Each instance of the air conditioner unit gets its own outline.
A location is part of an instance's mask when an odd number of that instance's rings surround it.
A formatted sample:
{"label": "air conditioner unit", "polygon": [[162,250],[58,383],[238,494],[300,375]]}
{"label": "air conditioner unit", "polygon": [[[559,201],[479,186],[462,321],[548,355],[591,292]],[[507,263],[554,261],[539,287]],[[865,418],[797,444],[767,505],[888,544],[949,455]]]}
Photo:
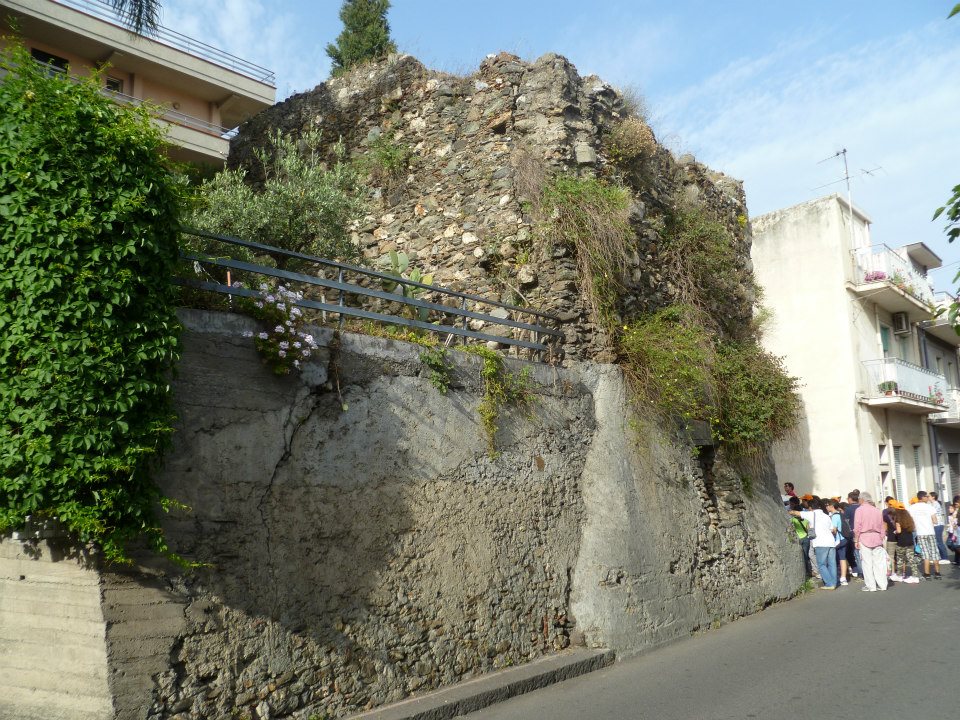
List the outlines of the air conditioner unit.
{"label": "air conditioner unit", "polygon": [[910,325],[907,313],[905,312],[896,312],[892,314],[893,326],[893,332],[896,334],[910,334]]}

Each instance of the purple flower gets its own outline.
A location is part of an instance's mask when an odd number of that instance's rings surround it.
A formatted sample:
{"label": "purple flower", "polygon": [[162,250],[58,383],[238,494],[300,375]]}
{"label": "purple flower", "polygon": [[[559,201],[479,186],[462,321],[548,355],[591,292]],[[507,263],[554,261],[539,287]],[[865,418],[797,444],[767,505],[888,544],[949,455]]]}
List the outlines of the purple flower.
{"label": "purple flower", "polygon": [[301,342],[297,341],[296,341],[294,342],[293,343],[293,347],[298,349],[302,346]]}
{"label": "purple flower", "polygon": [[280,325],[279,325],[275,327],[274,332],[279,333],[283,333],[284,331],[284,327]]}
{"label": "purple flower", "polygon": [[285,303],[281,302],[279,302],[275,305],[277,309],[282,312],[286,311],[286,307]]}
{"label": "purple flower", "polygon": [[244,331],[241,335],[245,338],[249,338],[253,337],[253,332],[251,331]]}
{"label": "purple flower", "polygon": [[283,341],[279,342],[279,347],[284,350],[285,350],[289,347],[289,343],[286,341]]}
{"label": "purple flower", "polygon": [[258,338],[262,340],[266,340],[268,339],[268,335],[266,332],[262,332],[258,334]]}
{"label": "purple flower", "polygon": [[294,360],[293,363],[294,367],[298,368],[298,369],[300,368],[300,364],[299,360]]}
{"label": "purple flower", "polygon": [[286,357],[286,352],[283,350],[279,350],[278,353],[278,357],[282,358]]}

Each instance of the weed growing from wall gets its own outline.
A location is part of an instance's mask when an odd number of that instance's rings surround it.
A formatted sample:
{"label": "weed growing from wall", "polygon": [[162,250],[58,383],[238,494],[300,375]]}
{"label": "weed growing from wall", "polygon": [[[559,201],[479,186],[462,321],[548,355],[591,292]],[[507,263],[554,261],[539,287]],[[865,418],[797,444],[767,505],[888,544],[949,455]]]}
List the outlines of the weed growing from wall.
{"label": "weed growing from wall", "polygon": [[742,297],[745,287],[758,293],[752,275],[739,267],[736,240],[730,231],[721,223],[708,217],[699,209],[679,206],[668,220],[658,258],[667,280],[678,289],[678,302],[692,306],[714,317],[715,322],[721,327],[728,318],[719,310]]}
{"label": "weed growing from wall", "polygon": [[429,371],[428,376],[429,381],[440,393],[445,395],[448,391],[452,380],[453,364],[448,360],[446,347],[441,346],[433,346],[426,349],[420,353],[420,360]]}
{"label": "weed growing from wall", "polygon": [[478,356],[483,362],[480,373],[484,389],[484,393],[478,411],[486,434],[489,454],[494,457],[497,453],[496,442],[497,423],[502,407],[521,407],[529,404],[532,398],[529,368],[523,368],[519,374],[515,374],[506,369],[503,357],[495,351],[481,345],[469,345],[461,348],[462,351]]}
{"label": "weed growing from wall", "polygon": [[703,409],[710,406],[714,399],[713,377],[711,371],[714,360],[712,337],[698,320],[699,312],[690,306],[671,306],[625,326],[619,342],[625,369],[638,393],[653,404],[662,416],[678,420],[685,426],[703,416]]}
{"label": "weed growing from wall", "polygon": [[630,117],[613,126],[611,130],[603,139],[603,148],[611,162],[621,168],[626,168],[636,161],[653,155],[656,151],[657,144],[653,132],[643,120],[637,117]]}
{"label": "weed growing from wall", "polygon": [[397,178],[405,173],[412,156],[412,151],[410,147],[404,144],[393,141],[385,135],[381,135],[368,144],[369,152],[363,156],[361,163],[371,174],[382,181],[386,179]]}
{"label": "weed growing from wall", "polygon": [[100,93],[98,76],[74,81],[61,75],[49,75],[17,44],[0,55],[0,169],[0,386],[0,532],[23,525],[27,516],[59,519],[80,542],[96,542],[110,561],[126,561],[128,542],[144,537],[153,550],[170,555],[154,513],[171,505],[149,476],[171,434],[170,372],[180,353],[171,277],[176,266],[181,190],[163,156],[164,140],[144,109],[115,104]]}
{"label": "weed growing from wall", "polygon": [[606,324],[610,324],[623,288],[623,278],[628,269],[635,236],[629,221],[630,194],[625,188],[590,177],[579,178],[568,174],[559,174],[547,183],[540,197],[540,212],[545,219],[541,230],[551,242],[568,245],[574,249],[577,257],[582,290],[590,301],[597,318]]}

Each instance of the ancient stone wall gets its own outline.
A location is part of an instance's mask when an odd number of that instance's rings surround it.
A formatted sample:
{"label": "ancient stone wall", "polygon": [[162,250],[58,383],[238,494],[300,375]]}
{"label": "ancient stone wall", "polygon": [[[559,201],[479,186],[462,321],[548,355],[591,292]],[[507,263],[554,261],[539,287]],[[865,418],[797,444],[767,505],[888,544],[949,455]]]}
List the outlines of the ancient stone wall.
{"label": "ancient stone wall", "polygon": [[[427,70],[411,56],[397,56],[384,63],[366,66],[288,99],[246,122],[231,143],[229,166],[246,168],[255,181],[263,170],[251,157],[277,130],[297,136],[308,130],[321,130],[328,153],[341,140],[353,156],[369,155],[371,146],[383,140],[412,151],[408,166],[396,177],[373,176],[368,215],[354,227],[354,237],[368,261],[375,262],[391,250],[405,251],[412,259],[411,265],[432,273],[435,284],[549,312],[562,319],[567,359],[613,360],[603,329],[595,325],[581,287],[572,247],[545,241],[535,209],[538,194],[549,175],[562,172],[607,178],[629,188],[632,194],[631,222],[637,236],[621,309],[627,314],[669,305],[676,290],[665,281],[657,253],[665,228],[665,219],[681,202],[693,205],[724,224],[737,241],[740,266],[749,268],[749,237],[741,184],[684,156],[677,161],[661,146],[628,167],[615,167],[606,155],[604,140],[613,126],[633,112],[614,88],[593,76],[581,78],[572,64],[560,55],[547,54],[530,64],[504,53],[487,58],[473,76],[458,77]],[[728,306],[714,311],[717,316],[750,320],[752,296],[727,298]]]}

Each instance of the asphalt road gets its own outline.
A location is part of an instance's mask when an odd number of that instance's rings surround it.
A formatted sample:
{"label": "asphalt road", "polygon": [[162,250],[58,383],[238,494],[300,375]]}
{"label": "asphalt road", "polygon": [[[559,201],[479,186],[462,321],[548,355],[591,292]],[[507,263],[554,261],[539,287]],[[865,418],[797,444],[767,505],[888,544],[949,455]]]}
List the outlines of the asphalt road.
{"label": "asphalt road", "polygon": [[953,565],[941,565],[945,579],[913,585],[896,584],[884,592],[862,593],[862,581],[834,591],[815,591],[715,630],[677,642],[648,654],[619,662],[612,667],[513,699],[467,716],[471,720],[575,720],[608,718],[646,720],[829,720],[835,718],[846,720],[939,720],[958,716],[956,684],[960,668],[960,572]]}

